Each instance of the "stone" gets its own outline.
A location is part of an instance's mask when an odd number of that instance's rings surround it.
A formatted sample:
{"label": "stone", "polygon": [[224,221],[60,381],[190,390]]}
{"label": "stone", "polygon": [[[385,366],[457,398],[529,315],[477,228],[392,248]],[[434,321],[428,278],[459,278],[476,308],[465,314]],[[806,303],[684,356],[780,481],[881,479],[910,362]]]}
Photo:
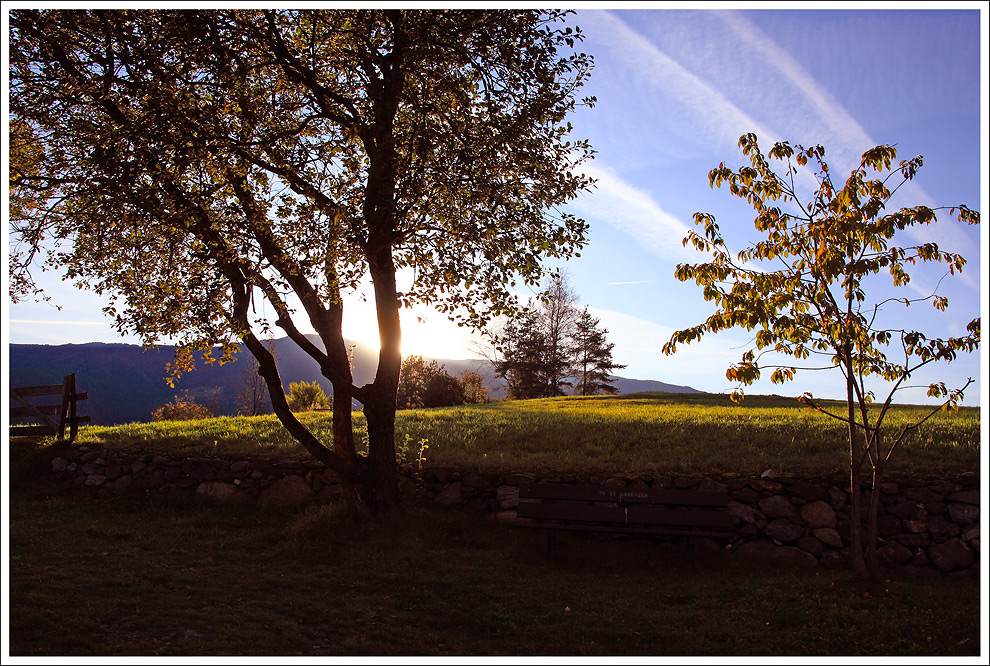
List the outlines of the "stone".
{"label": "stone", "polygon": [[707,477],[702,480],[698,490],[710,492],[726,492],[728,489],[728,485]]}
{"label": "stone", "polygon": [[976,490],[969,490],[955,493],[949,496],[949,500],[953,502],[976,505],[980,505],[980,491]]}
{"label": "stone", "polygon": [[746,487],[730,491],[730,497],[743,503],[750,504],[754,504],[758,503],[762,496],[759,492],[751,488]]}
{"label": "stone", "polygon": [[846,567],[847,557],[837,550],[823,552],[819,560],[819,564],[822,568],[833,569],[838,569]]}
{"label": "stone", "polygon": [[55,457],[51,463],[52,471],[56,473],[60,473],[66,470],[69,464],[67,459],[60,457]]}
{"label": "stone", "polygon": [[315,494],[312,488],[307,484],[302,476],[296,475],[288,475],[271,483],[260,494],[258,500],[259,505],[263,507],[280,507],[280,508],[303,505],[313,499]]}
{"label": "stone", "polygon": [[157,465],[163,465],[169,463],[169,458],[161,455],[156,455],[151,460],[152,464]]}
{"label": "stone", "polygon": [[796,567],[810,569],[817,567],[819,561],[813,555],[793,546],[781,546],[767,540],[760,540],[744,543],[736,551],[739,557],[781,567]]}
{"label": "stone", "polygon": [[622,488],[626,486],[626,482],[624,480],[614,477],[610,477],[604,481],[602,485],[606,487],[613,488]]}
{"label": "stone", "polygon": [[672,478],[668,476],[657,476],[653,478],[653,479],[650,487],[654,489],[664,489],[669,488],[672,482]]}
{"label": "stone", "polygon": [[770,480],[776,478],[776,474],[770,468],[761,473],[760,478]]}
{"label": "stone", "polygon": [[195,491],[197,495],[204,498],[221,502],[244,502],[250,499],[249,495],[235,484],[218,481],[202,482],[197,486]]}
{"label": "stone", "polygon": [[965,541],[977,540],[980,539],[981,528],[979,523],[976,523],[968,525],[962,529],[961,538]]}
{"label": "stone", "polygon": [[229,470],[234,473],[239,473],[247,470],[251,467],[251,463],[248,461],[238,461],[230,464]]}
{"label": "stone", "polygon": [[895,535],[893,539],[905,546],[911,548],[922,547],[926,547],[931,544],[931,537],[926,533],[909,534],[905,533]]}
{"label": "stone", "polygon": [[973,564],[975,557],[974,552],[961,539],[951,539],[946,542],[929,547],[927,551],[930,561],[943,573],[966,568]]}
{"label": "stone", "polygon": [[881,538],[888,538],[902,531],[902,524],[901,519],[893,515],[888,514],[878,516],[877,523],[878,529],[878,533]]}
{"label": "stone", "polygon": [[888,513],[902,519],[912,519],[917,509],[917,502],[902,501],[888,508]]}
{"label": "stone", "polygon": [[786,519],[776,519],[769,523],[763,531],[764,536],[771,539],[777,539],[785,543],[790,543],[799,539],[804,533],[804,528]]}
{"label": "stone", "polygon": [[106,475],[89,474],[85,479],[85,486],[99,486],[104,484],[106,480]]}
{"label": "stone", "polygon": [[536,482],[536,478],[527,474],[517,473],[510,473],[504,480],[506,484],[518,486],[519,485]]}
{"label": "stone", "polygon": [[462,481],[455,481],[450,483],[440,492],[434,498],[434,502],[442,506],[455,506],[460,504],[463,500],[462,491]]}
{"label": "stone", "polygon": [[819,528],[812,530],[812,535],[823,543],[836,548],[840,548],[844,545],[842,539],[837,531],[833,528]]}
{"label": "stone", "polygon": [[488,485],[483,476],[477,473],[468,473],[462,480],[463,488],[477,491],[485,489]]}
{"label": "stone", "polygon": [[799,519],[798,510],[788,497],[781,495],[774,495],[759,502],[760,511],[769,518],[776,518]]}
{"label": "stone", "polygon": [[816,538],[811,536],[806,536],[799,539],[797,543],[797,547],[809,553],[817,558],[824,552],[824,544]]}
{"label": "stone", "polygon": [[833,528],[837,525],[837,520],[835,512],[831,505],[824,501],[818,500],[807,503],[800,508],[800,515],[805,524],[812,529],[823,528]]}
{"label": "stone", "polygon": [[183,464],[181,468],[183,472],[196,482],[207,482],[216,479],[216,473],[212,466],[208,462],[197,460],[190,460]]}
{"label": "stone", "polygon": [[790,488],[791,494],[810,501],[818,501],[828,499],[828,492],[819,485],[810,483],[803,481],[799,481]]}
{"label": "stone", "polygon": [[949,481],[940,481],[930,486],[933,491],[943,495],[950,495],[959,491],[961,487],[957,484]]}
{"label": "stone", "polygon": [[969,504],[948,504],[948,513],[953,522],[963,525],[971,524],[979,521],[980,511],[980,507]]}
{"label": "stone", "polygon": [[831,486],[828,490],[828,498],[830,503],[835,509],[845,505],[848,501],[848,493],[835,486]]}
{"label": "stone", "polygon": [[504,510],[508,509],[512,509],[518,506],[519,500],[519,487],[511,485],[502,485],[497,488],[496,493],[496,500],[500,508]]}
{"label": "stone", "polygon": [[760,527],[756,524],[745,524],[739,528],[738,527],[737,533],[740,537],[746,540],[752,540],[757,539],[760,535]]}
{"label": "stone", "polygon": [[678,489],[688,489],[693,488],[696,484],[696,479],[691,478],[682,476],[680,476],[673,479],[673,486]]}
{"label": "stone", "polygon": [[927,521],[928,531],[936,541],[943,541],[949,538],[959,536],[961,529],[959,525],[940,515],[929,516]]}
{"label": "stone", "polygon": [[891,541],[879,547],[877,551],[878,557],[881,563],[886,566],[892,566],[905,563],[911,560],[913,554],[911,550],[905,546],[895,541]]}
{"label": "stone", "polygon": [[891,495],[897,495],[900,491],[898,483],[888,482],[884,482],[880,484],[880,489],[882,494]]}
{"label": "stone", "polygon": [[924,533],[928,531],[926,520],[904,520],[902,523],[902,528],[906,533],[919,534]]}
{"label": "stone", "polygon": [[911,564],[915,566],[929,566],[931,563],[925,550],[919,547],[920,548],[915,548],[912,555]]}
{"label": "stone", "polygon": [[918,488],[909,488],[904,492],[904,496],[911,500],[921,503],[934,502],[943,500],[943,496],[925,487]]}
{"label": "stone", "polygon": [[777,482],[764,479],[756,479],[751,484],[752,487],[757,490],[773,493],[779,493],[783,491],[783,485]]}
{"label": "stone", "polygon": [[417,490],[417,485],[415,481],[405,476],[400,476],[398,484],[400,494],[404,500],[411,501],[416,500]]}
{"label": "stone", "polygon": [[755,523],[757,519],[754,509],[751,506],[730,500],[727,506],[727,510],[728,514],[739,522],[744,523]]}
{"label": "stone", "polygon": [[948,509],[946,504],[943,502],[929,502],[931,503],[926,503],[925,507],[929,515],[943,515],[947,514]]}
{"label": "stone", "polygon": [[113,482],[112,487],[117,490],[123,490],[127,488],[132,484],[133,480],[133,475],[123,475],[118,478]]}

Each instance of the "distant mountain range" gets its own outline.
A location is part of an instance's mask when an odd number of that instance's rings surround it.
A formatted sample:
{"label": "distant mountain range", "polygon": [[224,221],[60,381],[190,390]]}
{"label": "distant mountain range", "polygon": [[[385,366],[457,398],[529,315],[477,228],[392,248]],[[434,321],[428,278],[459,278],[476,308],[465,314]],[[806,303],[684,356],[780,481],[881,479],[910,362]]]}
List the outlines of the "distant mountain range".
{"label": "distant mountain range", "polygon": [[[19,387],[60,383],[64,375],[76,373],[78,390],[88,392],[89,399],[80,405],[80,412],[91,416],[91,423],[102,425],[149,421],[152,410],[171,401],[174,396],[187,394],[200,402],[215,400],[222,414],[237,414],[237,395],[246,382],[244,357],[249,353],[242,349],[236,361],[222,365],[198,363],[195,370],[176,380],[174,389],[166,383],[166,364],[173,358],[174,346],[164,346],[145,351],[140,345],[116,343],[87,343],[58,345],[10,344],[9,349],[10,386]],[[275,351],[285,392],[293,381],[316,381],[330,394],[330,382],[321,376],[315,363],[289,339],[276,340]],[[431,359],[446,367],[447,372],[455,376],[469,369],[482,375],[494,397],[503,394],[502,381],[494,376],[487,362],[480,360]],[[621,393],[655,392],[701,393],[693,388],[655,381],[617,377],[614,383]],[[372,382],[377,364],[377,351],[360,343],[347,343],[353,346],[353,373],[356,384]]]}

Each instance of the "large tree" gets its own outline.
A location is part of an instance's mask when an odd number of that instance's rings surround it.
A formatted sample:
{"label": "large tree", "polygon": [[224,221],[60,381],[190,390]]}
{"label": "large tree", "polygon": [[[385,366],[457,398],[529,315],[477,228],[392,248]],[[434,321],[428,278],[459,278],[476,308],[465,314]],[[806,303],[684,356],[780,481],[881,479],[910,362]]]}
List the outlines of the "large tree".
{"label": "large tree", "polygon": [[[343,476],[353,506],[386,509],[399,503],[394,438],[395,401],[401,360],[400,307],[420,301],[474,326],[517,307],[511,291],[516,282],[540,284],[545,258],[566,259],[585,242],[586,223],[556,208],[591,185],[573,169],[592,154],[586,141],[569,141],[566,115],[584,101],[575,96],[591,70],[591,57],[572,51],[581,31],[564,25],[566,12],[349,10],[299,11],[104,11],[15,10],[10,13],[10,112],[36,146],[16,185],[40,204],[12,213],[14,297],[30,294],[32,257],[47,256],[46,267],[113,299],[107,309],[121,330],[138,334],[148,345],[166,337],[183,342],[173,370],[186,372],[196,349],[228,359],[240,340],[257,359],[280,421],[309,452]],[[257,335],[272,322],[311,357],[333,386],[333,445],[323,442],[294,417],[286,404],[276,363]],[[376,309],[381,348],[375,380],[363,386],[354,384],[341,328],[344,294],[369,283]],[[358,455],[351,419],[352,398],[362,402],[368,425],[368,455]],[[259,300],[275,313],[275,322],[258,321]],[[315,329],[319,345],[303,334]]]}
{"label": "large tree", "polygon": [[[842,375],[846,399],[845,412],[832,411],[808,392],[800,401],[848,425],[851,508],[851,560],[857,573],[874,579],[878,576],[877,543],[878,510],[886,463],[906,436],[938,411],[938,406],[920,420],[893,433],[884,420],[897,393],[908,386],[918,371],[935,363],[953,361],[959,353],[976,351],[980,342],[980,318],[973,319],[962,336],[940,339],[904,327],[904,321],[895,317],[896,307],[927,303],[944,312],[949,301],[935,292],[904,295],[912,265],[924,263],[943,264],[947,275],[960,272],[966,262],[962,256],[941,250],[935,241],[903,246],[905,229],[936,223],[938,209],[922,206],[887,209],[893,195],[902,184],[914,177],[923,160],[920,156],[892,167],[897,150],[884,144],[866,151],[846,182],[835,185],[821,146],[806,148],[777,142],[764,156],[754,134],[746,134],[738,142],[751,164],[733,170],[722,164],[708,174],[712,187],[727,184],[732,194],[747,200],[756,211],[755,226],[764,238],[732,256],[713,215],[701,213],[694,216],[703,233],[691,232],[684,242],[712,257],[707,263],[679,265],[675,274],[680,281],[692,280],[704,288],[704,298],[715,303],[716,311],[702,324],[674,333],[663,351],[674,354],[678,345],[737,326],[755,331],[754,344],[725,374],[741,386],[754,383],[768,369],[775,384],[789,381],[801,370],[834,370]],[[973,379],[961,386],[947,388],[944,382],[930,382],[928,395],[941,401],[941,407],[953,408]],[[872,467],[872,490],[868,507],[862,507],[860,487],[864,464]],[[962,205],[947,209],[963,223],[979,224],[979,214]],[[803,197],[798,186],[808,164],[813,166],[814,187]],[[869,517],[865,557],[861,515]],[[877,280],[889,273],[894,295]]]}

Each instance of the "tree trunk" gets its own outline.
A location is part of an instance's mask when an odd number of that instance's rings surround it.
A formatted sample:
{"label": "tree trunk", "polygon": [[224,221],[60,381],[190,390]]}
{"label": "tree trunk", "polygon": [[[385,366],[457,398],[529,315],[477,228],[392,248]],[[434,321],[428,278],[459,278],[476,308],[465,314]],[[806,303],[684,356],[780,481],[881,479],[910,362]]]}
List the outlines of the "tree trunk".
{"label": "tree trunk", "polygon": [[873,479],[870,504],[868,516],[868,528],[866,561],[868,577],[874,581],[879,580],[880,576],[877,547],[879,537],[878,532],[878,514],[881,492],[881,486],[884,470],[883,460],[877,459],[874,465]]}
{"label": "tree trunk", "polygon": [[868,575],[863,551],[862,524],[861,467],[862,462],[857,429],[855,424],[854,379],[852,365],[847,354],[845,361],[846,371],[848,419],[849,423],[850,458],[850,554],[852,567],[857,576],[864,577]]}

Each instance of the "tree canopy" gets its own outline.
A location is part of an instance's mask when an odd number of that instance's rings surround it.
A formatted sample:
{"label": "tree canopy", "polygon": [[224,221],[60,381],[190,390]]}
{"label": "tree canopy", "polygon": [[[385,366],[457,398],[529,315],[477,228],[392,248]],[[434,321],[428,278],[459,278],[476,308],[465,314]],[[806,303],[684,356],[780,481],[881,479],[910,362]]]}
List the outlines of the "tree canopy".
{"label": "tree canopy", "polygon": [[[391,10],[11,11],[10,67],[11,117],[25,128],[15,192],[38,205],[11,209],[13,298],[30,296],[34,261],[112,299],[107,308],[121,330],[138,334],[148,345],[167,337],[183,344],[173,370],[188,371],[194,349],[209,353],[217,344],[224,361],[240,339],[257,359],[280,420],[311,453],[354,483],[365,504],[387,506],[398,502],[394,444],[395,395],[400,367],[400,306],[425,302],[473,326],[516,307],[511,290],[516,283],[539,284],[545,258],[569,258],[584,244],[586,223],[557,208],[591,185],[573,169],[592,155],[587,141],[570,141],[566,115],[585,100],[575,97],[591,71],[592,57],[572,50],[582,33],[564,24],[567,12]],[[275,362],[258,338],[277,325],[317,363],[334,388],[334,446],[329,448],[293,417],[285,402]],[[343,294],[371,284],[382,344],[377,375],[369,385],[354,386],[341,329]],[[364,403],[370,441],[367,459],[356,454],[350,411],[352,397]],[[258,317],[258,301],[267,303],[273,322]],[[315,329],[321,344],[312,344],[303,333]]]}

